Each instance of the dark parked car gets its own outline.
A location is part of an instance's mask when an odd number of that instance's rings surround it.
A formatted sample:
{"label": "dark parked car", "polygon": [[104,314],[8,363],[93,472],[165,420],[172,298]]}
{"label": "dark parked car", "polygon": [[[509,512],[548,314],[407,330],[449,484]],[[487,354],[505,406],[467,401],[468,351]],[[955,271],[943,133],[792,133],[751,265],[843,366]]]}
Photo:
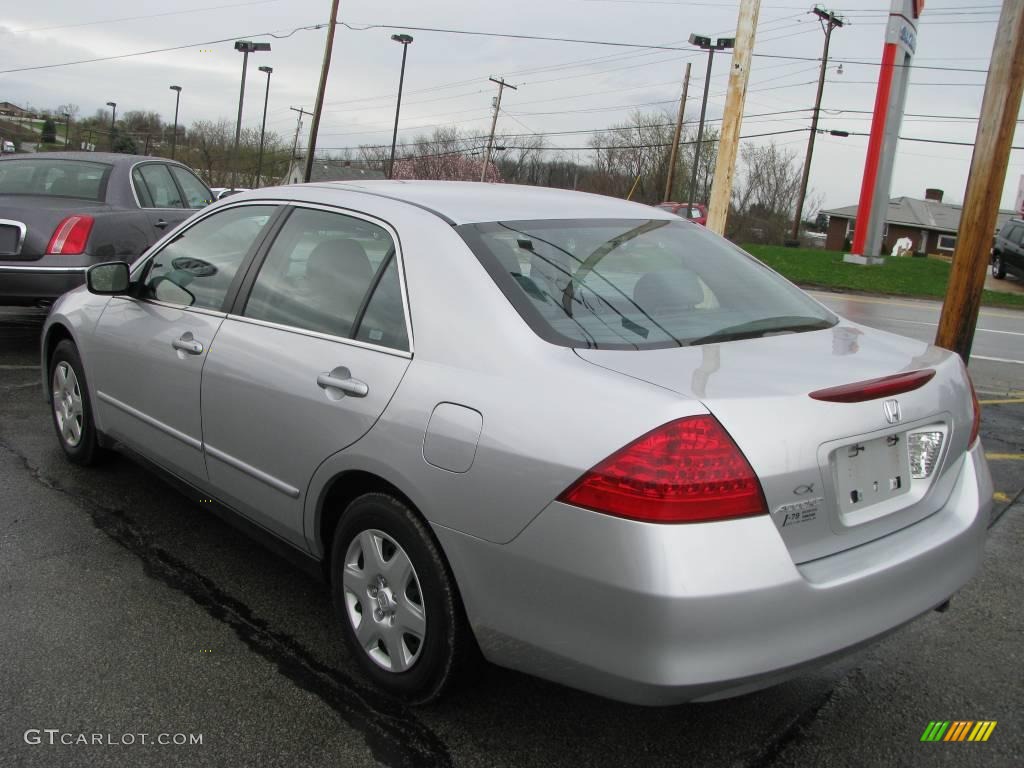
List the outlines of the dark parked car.
{"label": "dark parked car", "polygon": [[991,268],[993,277],[1003,280],[1008,272],[1014,275],[1020,279],[1024,279],[1024,219],[1011,219],[1004,223],[994,238]]}
{"label": "dark parked car", "polygon": [[47,306],[58,296],[84,282],[84,273],[91,264],[113,260],[132,261],[170,229],[213,200],[209,188],[184,164],[142,156],[81,152],[67,152],[0,158],[0,305]]}
{"label": "dark parked car", "polygon": [[676,215],[706,227],[707,217],[707,209],[705,205],[701,204],[693,204],[673,202],[665,202],[656,206],[662,210],[666,210]]}

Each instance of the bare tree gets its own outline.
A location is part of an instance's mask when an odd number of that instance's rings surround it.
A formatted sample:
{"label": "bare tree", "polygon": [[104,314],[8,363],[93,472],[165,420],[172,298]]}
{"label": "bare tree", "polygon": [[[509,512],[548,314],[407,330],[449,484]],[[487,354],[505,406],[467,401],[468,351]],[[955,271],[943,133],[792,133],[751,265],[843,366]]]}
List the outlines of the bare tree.
{"label": "bare tree", "polygon": [[[779,147],[773,141],[763,145],[745,144],[740,149],[740,171],[734,186],[727,235],[733,240],[782,243],[792,219],[800,185],[801,167],[796,150]],[[807,211],[816,210],[820,203],[820,197],[811,192]]]}

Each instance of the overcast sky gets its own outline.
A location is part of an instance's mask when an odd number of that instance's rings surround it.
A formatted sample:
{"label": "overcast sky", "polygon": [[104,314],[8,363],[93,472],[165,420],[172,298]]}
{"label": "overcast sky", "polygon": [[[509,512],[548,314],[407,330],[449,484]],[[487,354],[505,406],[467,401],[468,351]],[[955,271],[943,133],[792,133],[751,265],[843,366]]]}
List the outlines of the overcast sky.
{"label": "overcast sky", "polygon": [[[196,0],[171,5],[162,0],[105,0],[104,4],[67,0],[38,0],[32,3],[5,3],[0,12],[0,71],[228,39],[222,43],[101,62],[0,74],[0,100],[42,108],[75,102],[85,117],[112,100],[119,110],[155,110],[171,121],[175,102],[170,84],[182,85],[181,122],[236,117],[241,61],[230,40],[247,37],[272,42],[272,52],[251,55],[243,122],[258,127],[266,78],[255,67],[273,66],[267,127],[291,139],[298,115],[288,107],[313,107],[326,30],[300,30],[282,39],[257,34],[289,35],[294,29],[327,21],[330,0],[210,0],[205,8]],[[499,130],[515,133],[577,131],[608,127],[636,108],[674,111],[685,61],[694,64],[686,119],[697,120],[707,56],[703,53],[468,36],[410,30],[415,39],[409,51],[399,142],[447,123],[486,134],[495,87],[486,78],[503,75],[520,89],[505,92]],[[504,3],[445,0],[341,1],[340,19],[356,27],[372,24],[448,28],[648,44],[684,45],[689,33],[732,35],[739,3],[687,0],[518,0]],[[914,70],[906,113],[950,117],[905,117],[902,136],[972,142],[977,125],[969,119],[978,116],[1000,5],[996,0],[928,0],[919,31],[916,64],[975,71]],[[402,47],[389,39],[398,29],[338,29],[318,148],[355,147],[362,143],[389,144]],[[811,112],[756,116],[812,107],[819,63],[758,56],[754,58],[743,125],[743,135],[808,127]],[[972,148],[900,141],[891,194],[923,197],[925,187],[942,188],[949,202],[962,202]],[[819,58],[824,37],[819,24],[799,0],[763,0],[755,53]],[[825,208],[857,203],[867,138],[818,136],[811,176],[811,187],[824,195]],[[879,67],[844,62],[842,75],[831,67],[825,89],[821,127],[868,133]],[[847,16],[848,24],[833,33],[830,59],[880,60],[888,2],[853,0],[829,8]],[[716,56],[710,88],[708,118],[720,118],[729,66],[729,54]],[[1011,208],[1024,166],[1024,151],[1012,152],[1001,205]],[[588,133],[549,136],[552,147],[586,147]],[[774,141],[804,152],[807,132],[778,135]]]}

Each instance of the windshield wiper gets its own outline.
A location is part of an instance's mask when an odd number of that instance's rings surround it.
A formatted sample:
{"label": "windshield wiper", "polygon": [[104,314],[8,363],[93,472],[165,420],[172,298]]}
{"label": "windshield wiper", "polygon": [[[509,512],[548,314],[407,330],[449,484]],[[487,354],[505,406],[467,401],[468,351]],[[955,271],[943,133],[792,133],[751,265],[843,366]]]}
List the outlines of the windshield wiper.
{"label": "windshield wiper", "polygon": [[820,330],[828,328],[834,325],[834,321],[820,318],[813,318],[801,316],[778,316],[759,319],[727,327],[713,333],[694,339],[688,342],[692,345],[717,341],[725,341],[764,336],[769,333]]}

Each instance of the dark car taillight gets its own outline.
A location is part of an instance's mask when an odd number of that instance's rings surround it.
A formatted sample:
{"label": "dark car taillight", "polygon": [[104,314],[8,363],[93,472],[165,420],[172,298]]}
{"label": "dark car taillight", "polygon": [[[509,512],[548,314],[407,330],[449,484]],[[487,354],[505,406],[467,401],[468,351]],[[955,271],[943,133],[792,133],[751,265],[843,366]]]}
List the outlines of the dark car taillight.
{"label": "dark car taillight", "polygon": [[85,252],[86,245],[94,223],[94,218],[90,215],[81,214],[66,217],[57,226],[50,240],[45,253],[51,255],[79,255]]}
{"label": "dark car taillight", "polygon": [[766,502],[758,479],[741,451],[719,422],[711,414],[684,418],[666,424],[644,435],[596,465],[559,496],[561,502],[617,516],[654,523],[685,523],[715,521],[767,513]]}

